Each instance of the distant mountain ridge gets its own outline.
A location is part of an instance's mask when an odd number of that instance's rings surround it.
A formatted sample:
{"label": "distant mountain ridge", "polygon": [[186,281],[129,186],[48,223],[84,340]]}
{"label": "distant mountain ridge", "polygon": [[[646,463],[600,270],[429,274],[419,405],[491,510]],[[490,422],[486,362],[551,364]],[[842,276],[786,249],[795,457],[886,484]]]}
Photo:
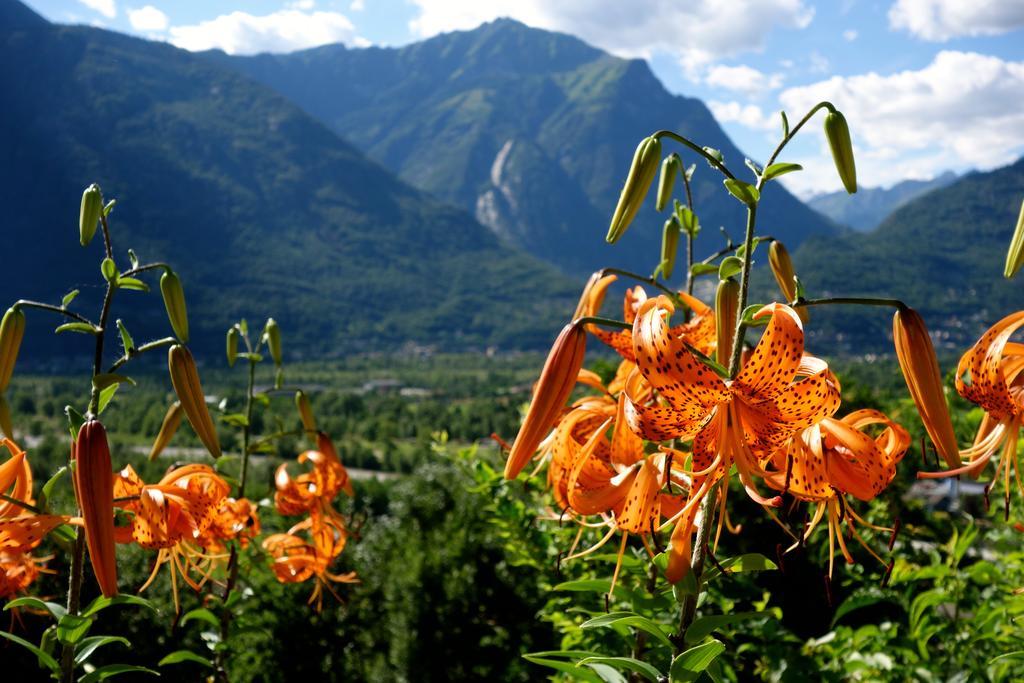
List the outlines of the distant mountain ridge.
{"label": "distant mountain ridge", "polygon": [[807,201],[808,205],[838,223],[862,232],[869,231],[878,226],[888,215],[908,202],[927,193],[950,185],[959,177],[950,170],[932,179],[927,181],[911,180],[903,181],[889,188],[880,188],[860,187],[855,195],[850,195],[843,191],[828,193],[814,196]]}
{"label": "distant mountain ridge", "polygon": [[[848,295],[898,297],[919,310],[936,334],[940,351],[962,353],[985,329],[1005,316],[1024,307],[1024,282],[1002,278],[1004,261],[1024,194],[1024,157],[1013,164],[993,171],[966,175],[949,186],[912,200],[891,214],[876,230],[830,240],[810,239],[793,255],[797,271],[810,297]],[[834,349],[862,353],[891,350],[891,310],[863,307],[836,309],[814,308],[808,328],[811,334],[834,342]]]}
{"label": "distant mountain ridge", "polygon": [[[399,347],[407,341],[462,349],[493,344],[516,348],[545,347],[577,293],[577,285],[528,255],[504,246],[469,215],[412,189],[286,99],[230,69],[171,46],[93,28],[50,24],[20,3],[6,0],[0,9],[0,86],[8,95],[0,115],[0,197],[5,207],[4,277],[0,283],[0,304],[25,296],[57,302],[72,284],[84,292],[74,306],[84,311],[98,298],[98,240],[85,251],[77,243],[78,204],[83,187],[94,180],[119,201],[112,218],[118,264],[127,266],[126,248],[133,247],[143,260],[165,260],[179,269],[188,297],[195,345],[222,354],[224,330],[242,315],[258,321],[271,314],[282,324],[291,352],[322,356]],[[31,314],[29,354],[75,346],[52,336],[55,318]],[[150,294],[150,314],[125,317],[137,339],[167,330],[158,294]],[[129,304],[144,295],[125,292],[118,299]]]}
{"label": "distant mountain ridge", "polygon": [[[351,49],[336,44],[288,54],[231,57],[219,52],[207,53],[211,60],[233,67],[285,95],[413,185],[468,210],[503,239],[572,272],[584,272],[605,264],[649,269],[656,260],[663,218],[645,209],[636,227],[613,249],[602,241],[637,142],[657,129],[670,128],[721,151],[734,169],[743,170],[743,154],[732,144],[702,101],[669,94],[644,61],[615,58],[568,35],[533,29],[504,18],[471,30],[448,33],[406,47]],[[760,217],[762,229],[795,246],[811,235],[834,235],[841,231],[829,219],[809,209],[775,183],[768,188]],[[724,226],[738,238],[744,223],[744,209],[722,190],[721,179],[701,161],[695,179],[695,207],[705,229],[701,250],[707,252],[719,246],[718,226]],[[696,160],[695,154],[679,151],[688,164]]]}

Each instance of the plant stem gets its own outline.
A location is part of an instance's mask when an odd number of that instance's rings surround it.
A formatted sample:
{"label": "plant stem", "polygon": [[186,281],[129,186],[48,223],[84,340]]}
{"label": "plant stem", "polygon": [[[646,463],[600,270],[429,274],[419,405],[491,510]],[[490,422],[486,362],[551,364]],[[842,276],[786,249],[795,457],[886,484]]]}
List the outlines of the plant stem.
{"label": "plant stem", "polygon": [[651,137],[667,137],[680,143],[694,151],[705,159],[714,167],[730,179],[735,179],[735,177],[724,164],[700,146],[686,138],[678,134],[668,130],[661,130],[655,133]]}
{"label": "plant stem", "polygon": [[[97,328],[98,332],[95,336],[95,350],[93,362],[90,399],[86,415],[87,419],[95,418],[98,412],[100,391],[95,382],[95,377],[101,373],[106,328],[115,286],[108,281]],[[78,616],[80,609],[81,590],[84,577],[85,536],[82,530],[77,530],[73,551],[67,598],[67,614]],[[65,644],[62,649],[61,660],[62,673],[61,678],[62,683],[73,683],[75,670],[74,656],[76,647],[72,644]],[[101,220],[105,250],[108,258],[112,258],[112,249],[107,218],[101,214]]]}
{"label": "plant stem", "polygon": [[[222,599],[222,611],[220,621],[220,648],[216,657],[216,671],[223,681],[230,681],[226,666],[226,644],[229,634],[233,613],[226,605],[237,582],[238,568],[238,546],[236,542],[232,546],[227,569],[228,577]],[[244,497],[247,478],[250,453],[251,427],[254,403],[255,370],[257,362],[250,358],[249,365],[246,408],[246,422],[243,428],[242,436],[243,446],[241,471],[239,480],[238,495],[239,500]]]}
{"label": "plant stem", "polygon": [[633,325],[622,321],[594,316],[585,316],[572,321],[577,324],[594,324],[626,330],[632,330]]}
{"label": "plant stem", "polygon": [[157,262],[136,267],[125,272],[121,273],[119,277],[131,277],[149,271],[159,269],[171,269],[168,264],[161,262]]}
{"label": "plant stem", "polygon": [[809,300],[805,299],[798,300],[789,305],[796,307],[807,307],[825,305],[862,305],[884,307],[891,307],[903,310],[908,308],[905,303],[897,299],[879,298],[851,297],[831,297],[827,298]]}
{"label": "plant stem", "polygon": [[112,374],[130,360],[149,351],[178,343],[177,339],[173,337],[167,337],[161,339],[148,342],[128,352],[112,364],[106,374]]}
{"label": "plant stem", "polygon": [[62,315],[91,326],[96,327],[94,323],[80,314],[75,313],[64,308],[49,304],[21,299],[16,302],[12,307],[31,308],[48,311]]}
{"label": "plant stem", "polygon": [[0,493],[0,500],[7,502],[20,507],[37,515],[46,514],[43,510],[33,505],[2,493]]}
{"label": "plant stem", "polygon": [[609,274],[619,275],[624,277],[628,277],[647,284],[657,288],[669,296],[675,298],[676,294],[672,289],[658,282],[655,278],[638,274],[627,270],[608,267],[610,268],[603,268],[600,272],[602,275]]}

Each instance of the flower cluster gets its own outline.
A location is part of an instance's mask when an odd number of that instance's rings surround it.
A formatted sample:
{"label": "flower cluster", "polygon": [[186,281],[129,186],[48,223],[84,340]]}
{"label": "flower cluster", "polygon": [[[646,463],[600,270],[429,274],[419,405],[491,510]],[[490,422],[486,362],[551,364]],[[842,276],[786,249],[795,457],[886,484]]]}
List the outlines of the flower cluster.
{"label": "flower cluster", "polygon": [[273,572],[281,583],[299,583],[315,577],[316,584],[309,601],[321,610],[324,590],[341,599],[330,583],[352,583],[358,580],[355,573],[336,574],[329,571],[331,565],[345,547],[349,534],[343,517],[332,505],[341,491],[350,497],[354,494],[348,474],[328,436],[320,431],[317,435],[317,450],[304,451],[297,458],[298,464],[310,464],[312,469],[293,478],[288,472],[287,463],[281,464],[275,474],[275,505],[280,514],[288,516],[306,515],[306,519],[295,525],[286,533],[273,534],[264,539],[262,546],[273,558]]}

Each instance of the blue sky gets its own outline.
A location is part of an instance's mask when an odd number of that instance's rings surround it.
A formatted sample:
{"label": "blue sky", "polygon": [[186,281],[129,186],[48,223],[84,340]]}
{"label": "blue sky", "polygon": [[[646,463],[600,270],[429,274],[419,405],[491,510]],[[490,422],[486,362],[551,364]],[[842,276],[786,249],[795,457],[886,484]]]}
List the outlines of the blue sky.
{"label": "blue sky", "polygon": [[[511,16],[533,26],[572,33],[617,55],[647,58],[670,91],[704,99],[736,143],[755,159],[766,157],[779,133],[778,110],[785,108],[793,120],[820,99],[829,99],[847,114],[854,139],[862,186],[887,186],[903,178],[929,178],[945,170],[990,169],[1024,156],[1024,0],[629,0],[255,0],[29,0],[28,4],[53,22],[91,24],[173,43],[190,50],[219,47],[233,53],[280,52],[331,42],[353,45],[403,45],[445,31],[470,28],[498,16]],[[819,126],[812,126],[811,133],[794,143],[785,158],[805,164],[805,172],[788,176],[787,185],[802,195],[839,188]]]}

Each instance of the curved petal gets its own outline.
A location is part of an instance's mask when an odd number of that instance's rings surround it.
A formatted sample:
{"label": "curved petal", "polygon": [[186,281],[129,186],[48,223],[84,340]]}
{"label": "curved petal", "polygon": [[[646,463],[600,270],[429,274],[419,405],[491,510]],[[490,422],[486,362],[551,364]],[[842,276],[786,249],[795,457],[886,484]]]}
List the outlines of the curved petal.
{"label": "curved petal", "polygon": [[657,453],[644,459],[634,480],[628,491],[623,505],[616,515],[617,527],[629,533],[640,534],[651,533],[656,528],[661,514],[659,493],[664,481],[663,475],[665,456]]}
{"label": "curved petal", "polygon": [[[1019,311],[1004,318],[989,329],[982,336],[961,359],[957,369],[956,386],[959,393],[966,398],[978,404],[987,411],[1000,415],[1017,415],[1022,407],[1012,399],[1001,363],[1005,348],[1011,335],[1024,325],[1024,311]],[[965,374],[969,382],[964,381]]]}
{"label": "curved petal", "polygon": [[639,387],[643,382],[642,374],[637,369],[627,381],[623,391],[626,398],[623,413],[625,419],[631,429],[642,438],[653,441],[665,441],[676,438],[690,439],[700,430],[700,419],[687,419],[687,415],[680,413],[669,406],[654,404],[648,405],[646,397]]}
{"label": "curved petal", "polygon": [[794,310],[782,304],[774,303],[765,306],[754,315],[755,319],[770,315],[770,320],[761,338],[731,386],[749,397],[760,399],[771,399],[783,393],[789,386],[802,362],[804,346],[803,331],[800,319]]}

